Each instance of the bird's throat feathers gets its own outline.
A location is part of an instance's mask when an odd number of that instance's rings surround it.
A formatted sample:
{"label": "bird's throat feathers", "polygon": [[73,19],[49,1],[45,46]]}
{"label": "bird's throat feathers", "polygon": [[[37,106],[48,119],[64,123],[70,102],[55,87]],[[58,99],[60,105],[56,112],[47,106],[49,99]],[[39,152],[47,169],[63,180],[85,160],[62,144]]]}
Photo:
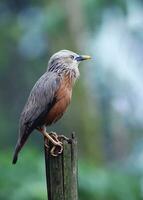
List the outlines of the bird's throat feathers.
{"label": "bird's throat feathers", "polygon": [[65,66],[65,64],[61,64],[60,66],[56,66],[52,67],[53,66],[48,67],[47,71],[51,72],[56,73],[60,76],[62,77],[60,78],[65,78],[65,77],[69,79],[70,82],[74,84],[77,79],[79,78],[80,74],[78,67],[79,66],[74,66],[74,65],[71,67]]}
{"label": "bird's throat feathers", "polygon": [[75,68],[65,68],[63,75],[63,76],[68,78],[70,81],[74,83],[79,77],[80,75],[78,67],[73,67]]}

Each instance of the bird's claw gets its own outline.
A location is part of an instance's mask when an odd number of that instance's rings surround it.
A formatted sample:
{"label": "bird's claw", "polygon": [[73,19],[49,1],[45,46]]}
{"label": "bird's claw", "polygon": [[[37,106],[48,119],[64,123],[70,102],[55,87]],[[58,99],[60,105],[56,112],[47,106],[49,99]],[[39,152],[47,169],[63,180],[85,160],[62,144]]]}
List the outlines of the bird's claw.
{"label": "bird's claw", "polygon": [[59,144],[61,145],[54,145],[51,150],[50,152],[52,156],[56,157],[57,156],[63,152],[63,144]]}
{"label": "bird's claw", "polygon": [[[68,142],[69,143],[71,143],[71,139],[70,139],[63,135],[58,135],[54,132],[50,132],[50,134],[49,134],[56,143],[57,144],[53,144],[51,141],[51,147],[50,154],[55,157],[59,155],[63,152],[63,142],[64,140]],[[49,150],[49,145],[48,147],[46,140],[45,143],[46,141],[45,145]]]}
{"label": "bird's claw", "polygon": [[50,135],[56,142],[59,142],[58,137],[58,135],[54,132],[50,132],[49,136]]}
{"label": "bird's claw", "polygon": [[59,135],[58,137],[59,141],[68,141],[66,142],[71,143],[71,139],[63,135]]}
{"label": "bird's claw", "polygon": [[49,134],[53,137],[55,137],[53,138],[57,141],[64,141],[64,140],[68,142],[69,144],[71,141],[71,139],[63,135],[58,135],[54,132],[52,132]]}
{"label": "bird's claw", "polygon": [[50,154],[55,157],[62,153],[63,149],[63,143],[59,140],[59,136],[54,132],[51,132],[50,135],[56,142],[58,144],[52,144],[51,151],[50,149]]}

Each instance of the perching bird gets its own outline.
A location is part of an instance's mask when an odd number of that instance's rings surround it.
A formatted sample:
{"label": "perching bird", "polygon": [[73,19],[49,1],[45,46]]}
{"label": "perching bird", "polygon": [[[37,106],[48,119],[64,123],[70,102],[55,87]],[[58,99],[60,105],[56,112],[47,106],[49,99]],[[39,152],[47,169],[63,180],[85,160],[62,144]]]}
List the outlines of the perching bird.
{"label": "perching bird", "polygon": [[[71,100],[73,86],[80,73],[78,67],[80,61],[86,60],[92,57],[84,55],[81,56],[71,51],[67,50],[61,50],[52,56],[49,61],[47,70],[40,78],[36,83],[33,88],[30,94],[26,104],[21,114],[20,121],[18,142],[17,142],[13,158],[13,165],[17,162],[19,152],[25,143],[32,131],[36,129],[42,133],[44,137],[53,143],[54,146],[60,146],[62,152],[62,142],[58,140],[58,137],[49,135],[46,131],[46,126],[48,126],[60,119],[66,110]],[[50,153],[54,156],[54,152]]]}

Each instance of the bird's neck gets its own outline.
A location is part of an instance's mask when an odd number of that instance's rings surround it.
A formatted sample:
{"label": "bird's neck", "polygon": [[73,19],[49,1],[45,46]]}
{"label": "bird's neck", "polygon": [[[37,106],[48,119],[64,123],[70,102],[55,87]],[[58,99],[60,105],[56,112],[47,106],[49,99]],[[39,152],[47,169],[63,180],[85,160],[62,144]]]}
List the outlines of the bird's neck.
{"label": "bird's neck", "polygon": [[66,80],[69,84],[74,85],[75,81],[78,79],[80,74],[78,68],[72,69],[67,69],[69,68],[66,69],[60,73],[59,74],[60,76]]}
{"label": "bird's neck", "polygon": [[63,77],[61,78],[66,77],[73,85],[77,79],[78,79],[80,75],[79,70],[77,66],[75,66],[68,68],[66,65],[66,67],[63,65],[59,67],[59,65],[55,66],[48,67],[47,71],[52,72],[57,74],[61,77]]}

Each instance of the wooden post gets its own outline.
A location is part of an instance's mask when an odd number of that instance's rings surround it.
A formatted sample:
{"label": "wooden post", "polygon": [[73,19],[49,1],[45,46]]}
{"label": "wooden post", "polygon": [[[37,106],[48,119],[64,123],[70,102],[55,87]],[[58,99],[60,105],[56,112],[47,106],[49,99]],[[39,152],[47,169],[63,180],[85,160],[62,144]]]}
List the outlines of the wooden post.
{"label": "wooden post", "polygon": [[71,138],[71,142],[69,143],[66,141],[63,142],[64,146],[64,149],[62,154],[56,157],[51,156],[49,151],[45,148],[45,154],[46,174],[47,188],[48,196],[48,200],[78,200],[77,181],[77,141],[74,134],[72,134]]}

